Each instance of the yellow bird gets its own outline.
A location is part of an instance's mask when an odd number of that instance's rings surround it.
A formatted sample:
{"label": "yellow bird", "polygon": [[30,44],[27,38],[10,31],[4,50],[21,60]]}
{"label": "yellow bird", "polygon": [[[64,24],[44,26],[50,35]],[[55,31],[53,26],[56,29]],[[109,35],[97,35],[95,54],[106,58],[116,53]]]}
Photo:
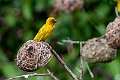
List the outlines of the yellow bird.
{"label": "yellow bird", "polygon": [[55,27],[55,22],[56,24],[57,20],[56,21],[54,17],[49,17],[46,21],[46,23],[41,27],[36,35],[33,40],[41,41],[45,41],[49,36],[50,38],[50,36],[53,31]]}

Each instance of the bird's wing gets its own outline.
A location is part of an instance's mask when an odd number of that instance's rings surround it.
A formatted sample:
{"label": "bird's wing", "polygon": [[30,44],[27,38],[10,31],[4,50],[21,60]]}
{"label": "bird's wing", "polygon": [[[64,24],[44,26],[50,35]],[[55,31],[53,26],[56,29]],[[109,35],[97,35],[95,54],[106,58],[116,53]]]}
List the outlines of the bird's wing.
{"label": "bird's wing", "polygon": [[41,41],[46,34],[47,34],[46,27],[44,24],[40,29],[37,34],[34,38],[34,40],[36,40]]}
{"label": "bird's wing", "polygon": [[47,34],[46,25],[43,25],[41,29],[39,31],[39,40],[42,40],[45,35]]}

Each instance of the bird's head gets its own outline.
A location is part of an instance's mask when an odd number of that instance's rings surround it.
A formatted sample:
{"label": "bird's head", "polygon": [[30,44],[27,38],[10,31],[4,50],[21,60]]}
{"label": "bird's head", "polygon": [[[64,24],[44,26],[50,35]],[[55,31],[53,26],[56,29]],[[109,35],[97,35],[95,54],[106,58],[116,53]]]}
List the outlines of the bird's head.
{"label": "bird's head", "polygon": [[56,21],[54,17],[50,17],[46,20],[46,24],[48,24],[54,26],[54,25],[57,21],[57,19]]}

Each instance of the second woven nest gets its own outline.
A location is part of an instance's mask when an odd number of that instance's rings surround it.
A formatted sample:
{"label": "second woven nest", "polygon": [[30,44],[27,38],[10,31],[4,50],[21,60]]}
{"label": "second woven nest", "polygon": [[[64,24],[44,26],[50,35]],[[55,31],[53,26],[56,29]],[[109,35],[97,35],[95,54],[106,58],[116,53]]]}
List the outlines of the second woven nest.
{"label": "second woven nest", "polygon": [[104,38],[94,38],[87,41],[87,42],[83,47],[82,52],[82,56],[86,61],[93,62],[109,62],[115,59],[117,50],[110,47],[109,46],[106,42],[106,39]]}

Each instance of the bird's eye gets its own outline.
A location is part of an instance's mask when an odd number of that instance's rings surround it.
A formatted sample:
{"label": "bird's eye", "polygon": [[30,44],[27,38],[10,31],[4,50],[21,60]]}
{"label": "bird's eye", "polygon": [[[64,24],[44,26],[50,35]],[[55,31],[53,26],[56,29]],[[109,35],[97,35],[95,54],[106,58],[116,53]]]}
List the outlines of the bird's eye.
{"label": "bird's eye", "polygon": [[58,21],[53,19],[52,22],[55,23]]}

